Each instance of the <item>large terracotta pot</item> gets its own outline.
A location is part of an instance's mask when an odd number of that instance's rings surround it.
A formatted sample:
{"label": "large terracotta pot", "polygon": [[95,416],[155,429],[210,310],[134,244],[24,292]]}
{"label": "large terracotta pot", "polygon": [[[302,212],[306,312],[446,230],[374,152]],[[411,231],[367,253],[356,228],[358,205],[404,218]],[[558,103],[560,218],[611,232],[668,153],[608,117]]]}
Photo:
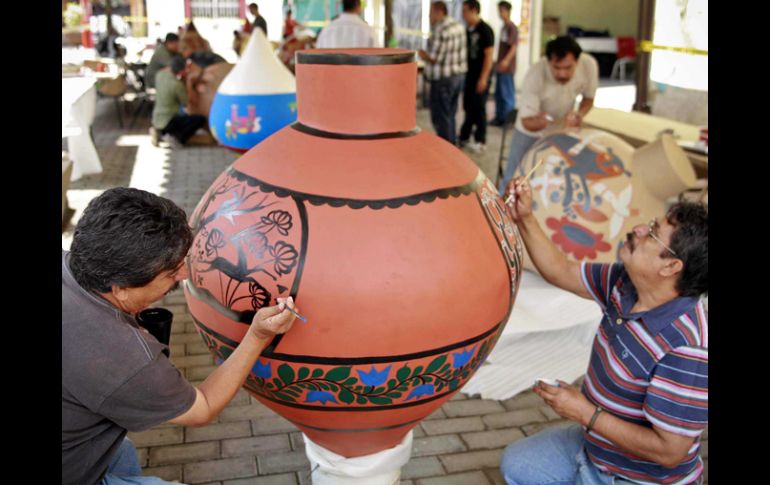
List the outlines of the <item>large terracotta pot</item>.
{"label": "large terracotta pot", "polygon": [[456,393],[487,357],[504,328],[516,297],[521,269],[522,243],[492,183],[461,151],[431,133],[420,131],[415,124],[416,67],[413,51],[391,49],[307,50],[297,55],[298,122],[277,132],[241,157],[214,182],[190,218],[195,234],[185,291],[191,314],[206,344],[221,359],[228,356],[247,331],[255,310],[291,294],[308,322],[297,321],[287,334],[276,337],[257,361],[244,386],[257,399],[299,427],[314,442],[345,457],[368,455],[397,445],[407,432]]}
{"label": "large terracotta pot", "polygon": [[[523,176],[542,160],[529,181],[533,190],[533,211],[547,235],[571,260],[594,262],[614,262],[627,233],[636,225],[646,223],[652,218],[663,216],[668,199],[693,186],[696,180],[694,171],[685,153],[669,135],[664,135],[654,142],[636,149],[615,135],[596,129],[568,129],[546,136],[528,151],[515,171],[515,176]],[[527,256],[526,267],[535,269]]]}
{"label": "large terracotta pot", "polygon": [[261,29],[257,29],[252,33],[242,56],[220,84],[208,114],[210,128],[213,135],[222,145],[236,151],[245,152],[271,135],[296,120],[296,88],[294,76],[278,59]]}

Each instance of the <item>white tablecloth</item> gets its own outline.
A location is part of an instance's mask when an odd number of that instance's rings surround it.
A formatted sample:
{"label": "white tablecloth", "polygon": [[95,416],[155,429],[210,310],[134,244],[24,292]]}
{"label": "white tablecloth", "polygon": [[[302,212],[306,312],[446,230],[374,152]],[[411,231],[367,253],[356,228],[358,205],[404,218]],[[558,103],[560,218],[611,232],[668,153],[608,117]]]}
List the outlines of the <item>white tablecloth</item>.
{"label": "white tablecloth", "polygon": [[68,149],[70,158],[73,162],[72,181],[77,180],[85,174],[102,173],[102,166],[97,152],[90,135],[90,127],[95,117],[96,95],[95,78],[83,77],[62,78],[62,137],[68,137]]}
{"label": "white tablecloth", "polygon": [[470,394],[480,394],[483,399],[506,399],[531,388],[537,378],[553,378],[571,382],[584,374],[587,369],[593,340],[602,316],[599,306],[592,300],[585,299],[551,285],[535,273],[524,271],[517,299],[504,331],[487,360],[460,392]]}
{"label": "white tablecloth", "polygon": [[597,53],[617,53],[618,49],[617,40],[615,37],[580,37],[575,39],[583,51]]}

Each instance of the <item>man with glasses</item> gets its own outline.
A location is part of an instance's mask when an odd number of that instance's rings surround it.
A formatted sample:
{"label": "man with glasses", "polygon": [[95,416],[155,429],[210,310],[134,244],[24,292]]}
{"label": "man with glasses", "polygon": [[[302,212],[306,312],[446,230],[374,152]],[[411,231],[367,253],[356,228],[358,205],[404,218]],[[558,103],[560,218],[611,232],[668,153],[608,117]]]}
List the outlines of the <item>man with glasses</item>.
{"label": "man with glasses", "polygon": [[678,484],[702,483],[703,465],[700,455],[700,436],[708,421],[708,338],[707,311],[699,297],[708,290],[708,213],[704,205],[688,202],[675,203],[664,217],[633,227],[619,253],[619,263],[607,264],[570,262],[548,238],[532,214],[532,190],[521,176],[508,184],[506,196],[513,195],[509,208],[535,266],[548,282],[586,298],[593,298],[605,313],[594,340],[589,366],[581,390],[561,380],[556,387],[539,381],[533,389],[558,415],[577,424],[551,428],[506,447],[500,468],[508,484],[577,482],[587,484],[661,483]]}

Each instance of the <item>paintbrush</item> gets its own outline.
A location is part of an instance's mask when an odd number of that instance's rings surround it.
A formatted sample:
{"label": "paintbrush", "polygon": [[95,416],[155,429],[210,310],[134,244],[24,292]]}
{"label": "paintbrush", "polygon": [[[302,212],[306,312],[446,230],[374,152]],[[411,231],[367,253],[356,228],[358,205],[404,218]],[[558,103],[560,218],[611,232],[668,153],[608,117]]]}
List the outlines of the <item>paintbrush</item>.
{"label": "paintbrush", "polygon": [[[531,176],[544,160],[542,157],[530,170],[525,176],[524,179],[525,180],[529,179]],[[512,201],[515,197],[515,190],[505,201],[506,205]]]}
{"label": "paintbrush", "polygon": [[302,321],[306,323],[307,323],[307,318],[301,315],[297,312],[285,302],[284,303],[284,309],[287,309],[298,318]]}

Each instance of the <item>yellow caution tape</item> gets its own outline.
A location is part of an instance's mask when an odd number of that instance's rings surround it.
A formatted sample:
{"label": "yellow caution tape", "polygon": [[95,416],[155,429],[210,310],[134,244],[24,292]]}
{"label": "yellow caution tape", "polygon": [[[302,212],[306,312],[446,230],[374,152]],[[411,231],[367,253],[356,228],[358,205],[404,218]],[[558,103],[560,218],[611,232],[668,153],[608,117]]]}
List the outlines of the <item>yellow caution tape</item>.
{"label": "yellow caution tape", "polygon": [[656,45],[651,42],[652,41],[644,40],[640,42],[639,49],[643,52],[651,52],[654,50],[663,50],[683,53],[689,55],[697,55],[708,56],[708,51],[703,50],[694,48],[684,47],[679,47]]}

